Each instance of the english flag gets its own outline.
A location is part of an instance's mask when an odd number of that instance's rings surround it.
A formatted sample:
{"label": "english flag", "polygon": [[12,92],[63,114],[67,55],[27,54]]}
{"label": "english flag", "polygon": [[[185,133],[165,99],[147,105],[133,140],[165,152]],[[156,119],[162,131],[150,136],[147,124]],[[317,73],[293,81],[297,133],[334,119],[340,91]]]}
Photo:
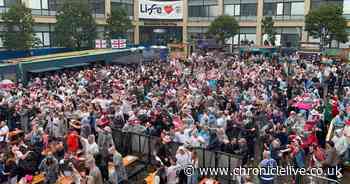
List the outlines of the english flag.
{"label": "english flag", "polygon": [[107,40],[102,40],[99,39],[95,40],[95,48],[107,48]]}
{"label": "english flag", "polygon": [[95,40],[95,48],[102,48],[101,40]]}
{"label": "english flag", "polygon": [[114,48],[120,49],[122,48],[126,48],[126,39],[112,39],[111,42],[111,47]]}

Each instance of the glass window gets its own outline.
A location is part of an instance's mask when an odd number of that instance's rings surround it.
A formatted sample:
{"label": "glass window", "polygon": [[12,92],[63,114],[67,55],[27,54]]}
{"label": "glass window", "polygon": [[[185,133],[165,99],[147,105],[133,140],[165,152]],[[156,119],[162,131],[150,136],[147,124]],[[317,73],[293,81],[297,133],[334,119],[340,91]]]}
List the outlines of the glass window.
{"label": "glass window", "polygon": [[283,3],[277,3],[277,15],[283,15]]}
{"label": "glass window", "polygon": [[241,8],[240,15],[243,16],[256,16],[257,6],[256,4],[241,4]]}
{"label": "glass window", "polygon": [[105,12],[105,0],[89,0],[90,10],[91,8],[92,13],[96,15],[97,14],[104,14]]}
{"label": "glass window", "polygon": [[4,6],[5,4],[4,5],[4,0],[0,0],[0,6]]}
{"label": "glass window", "polygon": [[234,15],[234,9],[235,5],[225,5],[224,8],[224,14],[227,15],[232,15],[230,16]]}
{"label": "glass window", "polygon": [[201,14],[202,8],[201,6],[190,6],[189,9],[189,17],[201,17],[202,13]]}
{"label": "glass window", "polygon": [[40,39],[40,44],[37,46],[42,46],[43,42],[43,36],[42,32],[37,32],[36,34],[35,32],[35,36],[39,41]]}
{"label": "glass window", "polygon": [[291,15],[291,3],[284,3],[283,10],[283,15],[287,16]]}
{"label": "glass window", "polygon": [[256,34],[246,34],[246,40],[250,41],[248,42],[254,41],[252,42],[256,43]]}
{"label": "glass window", "polygon": [[31,0],[30,2],[29,0],[30,6],[30,8],[33,9],[41,9],[41,0]]}
{"label": "glass window", "polygon": [[274,16],[276,15],[277,5],[276,3],[264,3],[263,11],[265,16]]}
{"label": "glass window", "polygon": [[203,14],[200,15],[200,17],[208,17],[209,15],[209,7],[207,6],[201,6],[201,10],[199,11]]}
{"label": "glass window", "polygon": [[11,7],[11,6],[16,4],[20,2],[20,0],[5,0],[6,7]]}
{"label": "glass window", "polygon": [[218,6],[216,5],[214,6],[209,6],[209,17],[214,17],[218,16],[219,11],[218,10]]}
{"label": "glass window", "polygon": [[42,9],[48,9],[48,0],[42,0]]}
{"label": "glass window", "polygon": [[238,34],[234,36],[233,39],[233,44],[239,44],[238,39],[239,41],[239,34]]}
{"label": "glass window", "polygon": [[350,0],[344,0],[343,9],[343,14],[350,14]]}
{"label": "glass window", "polygon": [[292,3],[291,10],[291,15],[304,15],[304,2],[299,2],[295,3]]}
{"label": "glass window", "polygon": [[49,32],[44,32],[43,35],[43,39],[44,41],[43,42],[44,46],[50,46],[50,36]]}
{"label": "glass window", "polygon": [[133,16],[133,4],[125,3],[121,3],[113,2],[111,3],[112,9],[117,8],[122,8],[126,10],[127,11],[127,15],[129,16]]}
{"label": "glass window", "polygon": [[235,9],[234,7],[235,11],[234,14],[235,16],[239,16],[240,14],[240,5],[235,5]]}

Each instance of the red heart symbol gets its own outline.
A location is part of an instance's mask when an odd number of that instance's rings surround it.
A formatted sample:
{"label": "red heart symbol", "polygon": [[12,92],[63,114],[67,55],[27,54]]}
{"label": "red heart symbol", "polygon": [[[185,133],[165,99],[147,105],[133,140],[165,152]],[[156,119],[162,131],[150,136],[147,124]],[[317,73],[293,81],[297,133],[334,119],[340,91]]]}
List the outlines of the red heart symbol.
{"label": "red heart symbol", "polygon": [[171,5],[166,5],[168,6],[164,6],[164,11],[168,14],[169,14],[174,10]]}

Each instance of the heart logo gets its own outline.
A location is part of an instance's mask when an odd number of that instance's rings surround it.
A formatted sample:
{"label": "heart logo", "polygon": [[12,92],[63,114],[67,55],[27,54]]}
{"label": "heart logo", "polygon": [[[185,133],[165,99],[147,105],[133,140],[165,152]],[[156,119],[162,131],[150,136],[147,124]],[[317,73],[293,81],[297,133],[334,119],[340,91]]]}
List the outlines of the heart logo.
{"label": "heart logo", "polygon": [[164,11],[168,14],[169,14],[174,10],[172,6],[171,5],[168,5],[164,6]]}

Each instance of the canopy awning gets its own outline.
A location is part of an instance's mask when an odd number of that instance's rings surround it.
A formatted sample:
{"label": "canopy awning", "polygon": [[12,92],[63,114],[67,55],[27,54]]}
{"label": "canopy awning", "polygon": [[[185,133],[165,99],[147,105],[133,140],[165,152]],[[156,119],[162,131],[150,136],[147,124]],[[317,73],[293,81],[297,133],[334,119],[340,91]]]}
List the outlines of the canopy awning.
{"label": "canopy awning", "polygon": [[62,67],[67,69],[68,68],[74,68],[87,66],[91,65],[88,63],[77,63],[75,64],[65,65]]}
{"label": "canopy awning", "polygon": [[40,73],[54,71],[60,70],[63,68],[59,67],[48,67],[50,68],[37,69],[33,70],[29,70],[28,72],[33,73]]}

